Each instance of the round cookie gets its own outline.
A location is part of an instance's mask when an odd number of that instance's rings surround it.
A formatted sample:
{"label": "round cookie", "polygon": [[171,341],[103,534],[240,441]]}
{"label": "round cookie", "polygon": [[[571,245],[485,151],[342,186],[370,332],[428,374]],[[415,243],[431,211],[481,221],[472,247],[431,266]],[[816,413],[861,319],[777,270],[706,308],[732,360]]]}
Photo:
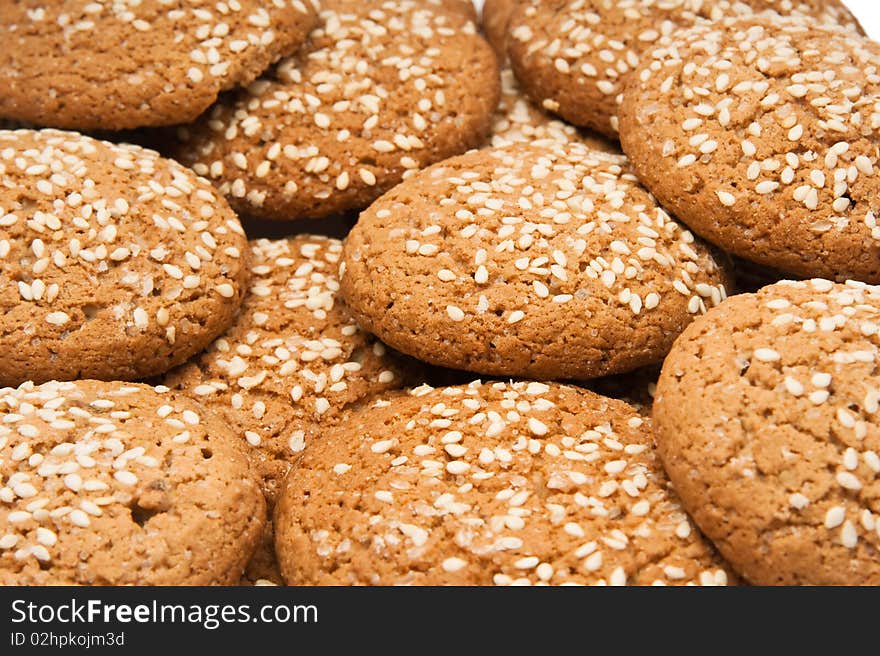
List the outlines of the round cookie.
{"label": "round cookie", "polygon": [[500,102],[492,120],[490,143],[492,147],[502,147],[517,143],[532,143],[545,139],[551,139],[562,142],[580,142],[594,149],[620,154],[619,146],[590,131],[581,129],[554,118],[534,105],[521,92],[511,69],[504,67],[501,72],[502,92]]}
{"label": "round cookie", "polygon": [[324,25],[313,32],[308,45],[296,56],[282,61],[273,71],[237,95],[222,101],[194,125],[180,130],[179,158],[213,181],[240,212],[264,218],[285,220],[321,217],[363,207],[419,168],[482,144],[499,97],[498,65],[489,45],[477,34],[474,24],[459,3],[444,4],[436,0],[325,0],[321,16]]}
{"label": "round cookie", "polygon": [[290,476],[276,512],[276,547],[283,574],[288,584],[349,585],[504,585],[508,584],[717,585],[729,581],[724,565],[692,525],[669,487],[652,446],[650,424],[625,404],[578,388],[532,382],[482,384],[478,381],[467,386],[436,389],[424,386],[404,395],[366,405],[311,446]]}
{"label": "round cookie", "polygon": [[164,384],[187,393],[226,420],[246,447],[263,480],[264,490],[271,505],[292,461],[299,457],[311,432],[337,422],[343,409],[362,398],[407,383],[398,363],[382,344],[359,328],[338,294],[337,272],[342,246],[340,240],[304,235],[284,240],[258,240],[250,243],[252,280],[240,312],[232,327],[197,358],[166,375]]}
{"label": "round cookie", "polygon": [[542,378],[589,378],[626,371],[662,360],[678,333],[698,314],[724,298],[728,277],[705,247],[662,210],[628,170],[627,158],[591,149],[582,144],[546,140],[535,146],[523,145],[476,151],[439,163],[404,182],[365,210],[345,243],[341,280],[343,295],[361,326],[398,350],[430,363],[491,375]]}
{"label": "round cookie", "polygon": [[313,0],[290,0],[217,2],[210,0],[142,0],[122,3],[105,0],[30,0],[6,3],[0,18],[0,39],[6,46],[0,56],[0,116],[46,126],[79,129],[120,129],[177,124],[194,120],[216,100],[221,91],[249,84],[275,60],[296,50],[318,20]]}
{"label": "round cookie", "polygon": [[136,384],[78,381],[0,389],[0,585],[229,585],[237,582],[260,537],[265,519],[265,504],[255,475],[235,438],[222,422],[189,399],[161,389]]}
{"label": "round cookie", "polygon": [[808,16],[814,22],[844,23],[856,30],[859,24],[838,0],[719,0],[665,0],[661,2],[642,0],[529,0],[519,2],[509,22],[508,53],[515,72],[525,91],[536,103],[577,125],[591,128],[611,138],[617,138],[618,126],[617,115],[620,98],[629,75],[638,65],[642,54],[678,28],[720,19],[726,16],[750,16],[766,11],[759,20],[770,21],[780,12]]}
{"label": "round cookie", "polygon": [[692,324],[680,338],[664,364],[653,409],[658,448],[674,486],[697,523],[743,577],[756,584],[873,585],[880,583],[880,456],[880,430],[876,421],[880,384],[876,364],[880,342],[880,289],[859,283],[837,284],[816,278],[810,281],[777,283],[752,294],[735,296]]}
{"label": "round cookie", "polygon": [[880,191],[880,45],[842,28],[821,27],[798,21],[778,19],[771,22],[731,21],[719,26],[700,26],[678,33],[669,46],[652,51],[628,89],[621,110],[621,138],[639,176],[665,206],[705,239],[748,260],[800,276],[880,281],[880,208],[876,200]]}
{"label": "round cookie", "polygon": [[487,40],[492,46],[500,60],[504,61],[507,57],[508,24],[519,0],[485,0],[482,10],[481,19],[481,26]]}
{"label": "round cookie", "polygon": [[229,326],[242,299],[247,274],[245,237],[236,216],[212,187],[183,166],[137,146],[110,144],[67,131],[0,131],[0,283],[0,352],[16,356],[0,358],[0,385],[16,385],[27,380],[91,378],[126,381],[161,374],[200,351]]}

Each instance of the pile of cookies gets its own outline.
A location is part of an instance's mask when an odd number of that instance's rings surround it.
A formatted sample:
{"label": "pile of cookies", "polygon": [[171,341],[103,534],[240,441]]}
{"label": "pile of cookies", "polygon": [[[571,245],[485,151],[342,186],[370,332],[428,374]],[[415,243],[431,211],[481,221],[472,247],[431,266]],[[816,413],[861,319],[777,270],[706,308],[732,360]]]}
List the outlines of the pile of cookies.
{"label": "pile of cookies", "polygon": [[45,0],[14,3],[0,15],[0,122],[0,500],[0,584],[562,585],[877,584],[880,580],[880,286],[880,126],[880,51],[838,0],[616,0],[488,0],[480,24],[470,0]]}

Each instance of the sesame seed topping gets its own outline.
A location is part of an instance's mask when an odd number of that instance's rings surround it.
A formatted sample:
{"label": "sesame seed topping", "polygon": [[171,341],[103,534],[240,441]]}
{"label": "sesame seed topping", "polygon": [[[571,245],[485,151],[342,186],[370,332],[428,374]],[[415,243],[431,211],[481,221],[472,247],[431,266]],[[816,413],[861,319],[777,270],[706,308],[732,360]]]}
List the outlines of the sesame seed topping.
{"label": "sesame seed topping", "polygon": [[[204,459],[202,447],[216,451],[221,442],[215,428],[190,427],[191,437],[184,441],[175,439],[194,403],[162,386],[153,388],[135,384],[82,381],[75,382],[25,383],[19,387],[0,389],[0,501],[6,507],[5,524],[0,530],[0,550],[18,549],[17,564],[12,566],[11,575],[28,577],[29,558],[50,564],[57,559],[61,551],[77,548],[90,539],[82,533],[106,531],[108,524],[95,521],[98,517],[113,516],[115,548],[126,549],[126,521],[137,532],[142,530],[135,519],[128,520],[130,509],[150,503],[148,490],[162,490],[163,507],[174,508],[177,502],[174,490]],[[90,556],[83,555],[77,568],[87,573],[92,566]],[[223,490],[230,490],[231,478],[222,483]],[[205,491],[211,491],[213,483],[205,480]],[[164,464],[173,460],[175,466],[169,469]],[[216,513],[209,499],[206,507]],[[222,482],[227,473],[217,473]],[[14,424],[15,430],[4,429]]]}
{"label": "sesame seed topping", "polygon": [[809,499],[804,495],[800,493],[793,493],[789,498],[789,504],[793,507],[799,510],[806,508],[809,504]]}
{"label": "sesame seed topping", "polygon": [[323,427],[334,423],[339,412],[352,403],[381,390],[402,386],[403,380],[383,345],[359,328],[345,305],[339,302],[342,242],[319,236],[302,235],[288,239],[251,241],[250,246],[251,280],[245,293],[244,306],[233,326],[193,362],[169,374],[165,381],[169,386],[191,394],[227,419],[250,449],[258,449],[267,456],[261,472],[268,482],[284,475],[292,454],[303,452],[312,426]]}
{"label": "sesame seed topping", "polygon": [[444,571],[452,573],[456,572],[461,570],[467,566],[467,561],[460,558],[455,557],[451,557],[445,559],[442,564]]}
{"label": "sesame seed topping", "polygon": [[[22,49],[6,63],[12,76],[21,76],[29,64],[25,53],[46,57],[56,39],[66,44],[66,54],[95,75],[94,84],[113,83],[115,92],[105,98],[70,95],[61,106],[36,113],[20,113],[16,118],[32,122],[72,125],[79,128],[116,130],[188,122],[207,108],[220,92],[248,83],[256,70],[262,70],[283,52],[291,51],[305,38],[316,17],[312,4],[306,0],[199,2],[183,4],[132,1],[121,4],[99,0],[92,0],[73,6],[47,4],[36,8],[21,6],[4,14],[4,28],[16,33]],[[174,109],[157,110],[140,88],[155,79],[156,88]],[[63,95],[67,88],[47,80],[20,91],[25,94]],[[142,57],[137,53],[161,43],[162,62]],[[113,35],[114,42],[128,47],[103,48],[97,44],[105,35]],[[131,158],[118,157],[114,165],[125,171],[137,165]]]}
{"label": "sesame seed topping", "polygon": [[447,314],[449,318],[456,322],[462,321],[465,317],[464,312],[458,307],[454,305],[448,305],[446,309]]}
{"label": "sesame seed topping", "polygon": [[766,348],[760,348],[755,350],[754,355],[757,360],[764,362],[775,362],[780,360],[780,354],[776,351],[772,349]]}
{"label": "sesame seed topping", "polygon": [[[195,124],[179,130],[183,160],[199,173],[212,179],[221,191],[254,216],[321,216],[363,206],[365,196],[376,196],[418,169],[455,153],[456,144],[477,142],[476,124],[489,117],[497,101],[497,69],[487,44],[477,35],[476,27],[464,12],[448,11],[441,3],[391,0],[380,3],[325,3],[320,12],[320,23],[297,53],[284,58],[240,93],[222,99]],[[445,52],[480,54],[456,60],[455,72],[465,74],[468,84],[452,74]]]}
{"label": "sesame seed topping", "polygon": [[[202,301],[211,285],[229,277],[217,290],[234,292],[243,265],[234,249],[246,241],[236,216],[209,184],[179,164],[135,145],[107,143],[74,133],[54,130],[0,130],[0,172],[7,185],[0,193],[0,220],[5,224],[2,249],[15,258],[0,261],[7,273],[17,279],[16,309],[37,321],[28,337],[36,348],[31,357],[45,361],[40,374],[43,378],[145,378],[159,374],[171,365],[166,350],[181,358],[193,355],[219,320],[195,322],[194,310],[223,318],[235,309],[224,298]],[[145,339],[162,340],[175,349],[160,349],[155,359],[139,356]],[[73,357],[70,350],[85,338],[91,345],[94,358]],[[7,331],[9,341],[25,339],[23,328]],[[0,314],[12,316],[13,306],[0,307]],[[189,337],[185,342],[176,342],[178,330]],[[21,381],[34,373],[29,370],[18,377]]]}
{"label": "sesame seed topping", "polygon": [[[880,238],[880,231],[867,216],[875,210],[869,199],[876,194],[874,174],[880,160],[871,126],[880,125],[880,113],[873,99],[880,90],[876,61],[880,54],[879,46],[849,27],[841,27],[840,14],[824,13],[815,21],[817,9],[802,3],[799,8],[786,7],[786,17],[750,17],[748,6],[719,21],[694,21],[645,50],[624,100],[629,129],[622,132],[623,148],[633,156],[634,166],[661,201],[678,206],[681,219],[698,230],[713,230],[717,245],[739,255],[801,274],[876,281],[877,275],[870,264],[850,259],[851,239],[870,244]],[[756,220],[760,225],[762,248],[718,232],[717,226]],[[698,201],[677,205],[673,196],[682,193],[680,185],[662,183],[665,178],[684,169],[693,170],[692,177],[706,182],[686,192]],[[732,117],[747,104],[754,109],[738,131],[731,129]],[[664,135],[663,147],[643,148],[645,132]],[[796,241],[809,251],[793,259],[790,246]],[[709,227],[705,207],[720,208]],[[781,216],[785,219],[762,222],[761,216]],[[585,25],[585,33],[600,28]],[[796,15],[801,13],[812,16],[810,21]]]}
{"label": "sesame seed topping", "polygon": [[[617,109],[623,84],[630,73],[638,68],[642,57],[655,49],[663,50],[675,29],[696,24],[711,24],[733,16],[743,17],[756,16],[767,5],[747,2],[733,3],[641,2],[630,0],[611,3],[585,2],[581,0],[569,0],[550,7],[537,0],[529,0],[521,10],[514,13],[508,31],[508,52],[515,64],[533,73],[525,82],[535,102],[575,123],[613,135],[618,129]],[[718,116],[722,122],[730,111],[706,100],[709,89],[720,94],[728,92],[732,84],[731,75],[720,67],[712,70],[714,77],[705,82],[706,92],[692,96],[695,113],[700,117]],[[812,22],[837,24],[850,21],[835,6],[787,2],[785,8],[787,14],[810,17]],[[681,124],[687,129],[695,129],[694,119],[690,117]],[[800,90],[793,85],[790,92],[797,94]],[[739,84],[732,87],[735,93],[740,92]],[[684,63],[691,62],[692,58],[682,57]]]}
{"label": "sesame seed topping", "polygon": [[[333,427],[321,439],[328,449],[308,451],[285,493],[302,500],[303,490],[309,490],[307,514],[280,512],[276,526],[295,530],[310,558],[318,557],[325,572],[344,560],[352,531],[370,548],[370,557],[383,559],[386,548],[395,547],[394,568],[352,574],[347,582],[438,584],[460,581],[459,573],[467,573],[468,582],[504,584],[581,583],[645,584],[658,577],[671,584],[724,581],[699,533],[690,530],[681,508],[667,495],[664,474],[652,449],[647,423],[631,424],[627,411],[607,408],[607,400],[577,388],[533,382],[474,383],[463,387],[435,388],[424,386],[354,410],[347,423],[357,427],[358,439],[351,439],[350,427]],[[638,560],[643,539],[660,540],[670,552],[663,565]],[[358,508],[342,532],[334,519],[348,508]],[[634,447],[622,461],[619,454],[630,445]],[[616,488],[600,493],[609,482]],[[711,569],[710,579],[700,574]]]}
{"label": "sesame seed topping", "polygon": [[[546,141],[475,151],[445,161],[415,175],[363,212],[348,239],[345,266],[354,281],[369,276],[377,285],[428,271],[435,281],[429,293],[405,297],[393,291],[394,302],[381,309],[367,297],[364,286],[343,279],[348,304],[362,317],[370,317],[373,326],[393,323],[409,328],[422,352],[430,347],[422,342],[441,339],[446,346],[443,365],[487,373],[528,377],[532,372],[514,367],[513,362],[534,359],[525,352],[545,351],[550,334],[537,346],[538,334],[558,318],[576,337],[567,338],[567,349],[607,348],[596,344],[598,326],[623,309],[633,318],[632,325],[667,311],[681,317],[684,323],[726,299],[725,275],[704,245],[659,206],[630,172],[626,158],[573,142]],[[511,338],[496,353],[466,347],[457,323],[464,322]],[[579,377],[599,375],[591,358],[575,364],[570,357],[564,375]],[[432,325],[431,336],[422,336],[413,318],[438,314],[443,314]],[[396,198],[406,193],[406,205]],[[520,348],[515,357],[505,351]]]}

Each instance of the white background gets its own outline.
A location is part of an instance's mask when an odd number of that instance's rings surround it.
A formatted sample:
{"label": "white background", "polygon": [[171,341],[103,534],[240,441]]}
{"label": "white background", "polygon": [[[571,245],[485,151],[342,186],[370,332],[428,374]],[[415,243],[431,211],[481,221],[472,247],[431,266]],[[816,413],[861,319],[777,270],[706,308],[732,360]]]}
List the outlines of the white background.
{"label": "white background", "polygon": [[[844,3],[850,8],[860,21],[866,32],[874,39],[880,40],[880,0],[844,0]],[[482,8],[483,0],[473,0],[478,8]]]}
{"label": "white background", "polygon": [[858,18],[865,30],[873,39],[880,40],[880,1],[876,0],[844,0],[844,2]]}

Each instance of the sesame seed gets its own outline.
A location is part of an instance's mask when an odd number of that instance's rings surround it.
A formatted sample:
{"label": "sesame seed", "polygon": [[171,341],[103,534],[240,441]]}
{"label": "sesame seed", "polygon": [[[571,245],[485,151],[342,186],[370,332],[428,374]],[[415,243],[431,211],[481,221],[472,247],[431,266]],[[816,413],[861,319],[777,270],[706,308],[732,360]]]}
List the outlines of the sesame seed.
{"label": "sesame seed", "polygon": [[534,569],[538,565],[540,561],[538,557],[532,556],[528,556],[519,559],[514,563],[514,567],[518,569]]}
{"label": "sesame seed", "polygon": [[780,360],[781,358],[780,354],[776,351],[772,349],[766,348],[759,348],[754,351],[754,357],[758,360],[764,362],[775,362]]}
{"label": "sesame seed", "polygon": [[839,485],[848,490],[856,491],[862,489],[862,484],[856,476],[849,472],[837,472],[836,479]]}
{"label": "sesame seed", "polygon": [[86,513],[79,509],[75,509],[70,512],[67,516],[71,523],[79,527],[84,528],[90,526],[91,523],[89,518]]}
{"label": "sesame seed", "polygon": [[453,305],[449,305],[446,307],[446,311],[449,318],[456,322],[461,322],[465,317],[465,313],[458,307]]}
{"label": "sesame seed", "polygon": [[789,496],[789,504],[794,508],[800,510],[806,508],[809,504],[809,499],[804,495],[800,493],[795,493]]}
{"label": "sesame seed", "polygon": [[539,436],[543,436],[547,434],[549,430],[547,426],[542,422],[534,417],[530,417],[528,421],[528,427],[530,431],[533,435]]}
{"label": "sesame seed", "polygon": [[736,199],[734,195],[730,193],[725,191],[720,190],[716,192],[716,193],[721,204],[728,207],[732,206],[736,203]]}
{"label": "sesame seed", "polygon": [[373,443],[370,448],[372,452],[379,454],[385,453],[393,447],[394,441],[390,439],[382,440]]}
{"label": "sesame seed", "polygon": [[795,396],[799,396],[803,395],[804,391],[804,386],[799,382],[795,379],[791,377],[785,377],[784,383],[786,390],[791,394]]}
{"label": "sesame seed", "polygon": [[826,529],[833,529],[842,524],[845,518],[845,508],[841,506],[831,507],[826,513],[824,521]]}
{"label": "sesame seed", "polygon": [[459,571],[467,566],[467,562],[461,558],[453,557],[445,558],[442,564],[444,571],[452,573]]}
{"label": "sesame seed", "polygon": [[766,181],[759,182],[755,187],[755,191],[759,194],[765,195],[771,193],[775,191],[779,188],[779,183],[772,181]]}
{"label": "sesame seed", "polygon": [[446,466],[446,470],[451,474],[456,475],[460,475],[466,473],[470,469],[470,465],[466,462],[457,460],[449,462]]}
{"label": "sesame seed", "polygon": [[138,480],[137,476],[130,472],[126,471],[117,471],[114,475],[114,477],[117,481],[126,486],[133,486],[137,484]]}
{"label": "sesame seed", "polygon": [[232,285],[228,283],[223,283],[215,287],[216,291],[224,298],[231,298],[235,295],[235,291]]}
{"label": "sesame seed", "polygon": [[71,319],[67,313],[59,311],[54,311],[56,312],[51,312],[46,315],[46,322],[53,325],[60,326],[65,324]]}

